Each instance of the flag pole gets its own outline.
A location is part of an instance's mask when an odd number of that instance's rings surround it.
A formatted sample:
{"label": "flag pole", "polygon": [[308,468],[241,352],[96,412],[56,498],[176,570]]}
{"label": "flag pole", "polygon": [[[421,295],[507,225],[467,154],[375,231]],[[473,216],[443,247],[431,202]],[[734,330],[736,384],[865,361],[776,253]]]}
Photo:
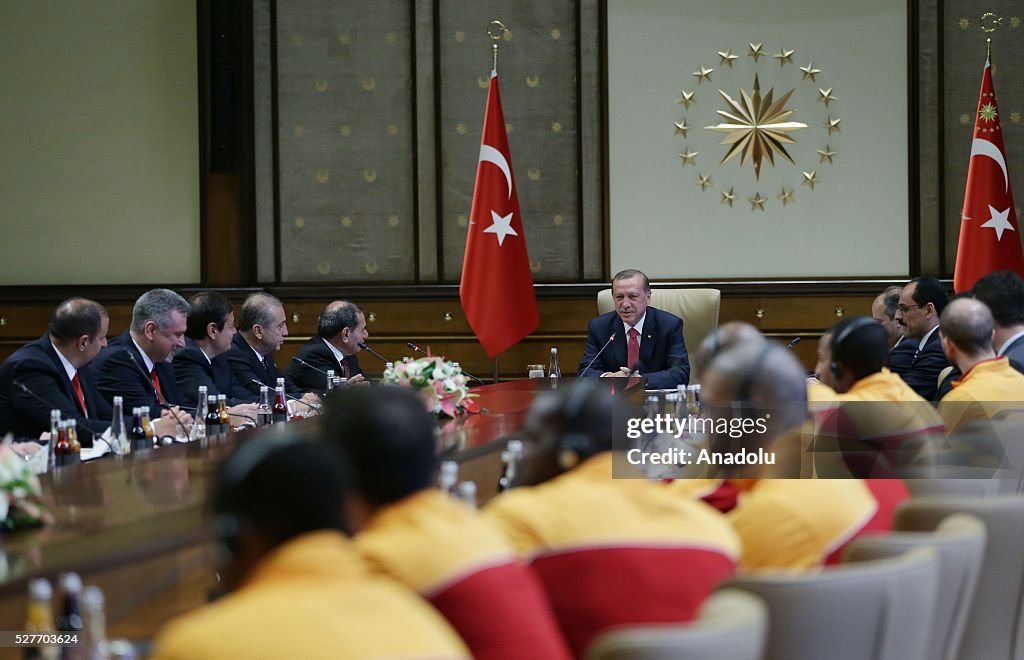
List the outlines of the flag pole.
{"label": "flag pole", "polygon": [[498,43],[507,31],[506,26],[499,20],[493,20],[488,25],[485,32],[492,41],[492,73],[496,75],[497,71],[498,49],[499,47]]}

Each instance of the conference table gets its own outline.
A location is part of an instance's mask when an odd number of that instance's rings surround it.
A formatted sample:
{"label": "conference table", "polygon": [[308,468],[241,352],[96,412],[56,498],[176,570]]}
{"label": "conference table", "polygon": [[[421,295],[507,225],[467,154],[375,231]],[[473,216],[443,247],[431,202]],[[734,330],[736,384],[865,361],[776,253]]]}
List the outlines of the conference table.
{"label": "conference table", "polygon": [[[240,443],[260,433],[275,432],[274,426],[211,437],[204,441],[165,446],[120,457],[110,455],[48,472],[40,477],[46,501],[56,520],[49,527],[4,534],[0,540],[0,630],[22,630],[25,620],[28,578],[43,576],[54,582],[60,572],[77,571],[85,583],[98,585],[105,592],[108,638],[150,639],[165,620],[201,605],[216,588],[205,503],[218,463]],[[508,439],[516,435],[537,392],[553,388],[547,378],[486,385],[471,389],[483,412],[454,419],[441,418],[438,422],[445,456],[460,463],[460,480],[475,480],[481,504],[494,496],[502,469],[500,455]],[[316,417],[294,422],[304,434],[316,435],[320,430]],[[10,649],[0,649],[0,657],[20,657]]]}

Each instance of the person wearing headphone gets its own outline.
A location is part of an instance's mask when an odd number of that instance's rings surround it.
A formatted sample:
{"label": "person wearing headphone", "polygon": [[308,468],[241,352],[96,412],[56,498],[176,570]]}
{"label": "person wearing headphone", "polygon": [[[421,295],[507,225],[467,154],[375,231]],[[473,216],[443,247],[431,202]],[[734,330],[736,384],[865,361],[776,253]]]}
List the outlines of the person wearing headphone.
{"label": "person wearing headphone", "polygon": [[153,657],[158,659],[289,658],[365,658],[394,657],[469,658],[463,643],[435,611],[400,584],[373,575],[347,538],[347,524],[343,512],[348,467],[339,453],[324,442],[301,442],[293,431],[263,434],[245,443],[220,466],[211,495],[215,529],[222,557],[219,573],[226,596],[170,622],[156,637]]}
{"label": "person wearing headphone", "polygon": [[[727,468],[719,474],[725,479],[711,503],[723,511],[742,542],[741,569],[781,568],[786,569],[807,569],[837,562],[845,545],[858,536],[890,529],[893,509],[909,496],[904,484],[898,480],[820,479],[765,478],[771,475],[746,468]],[[790,352],[772,341],[753,344],[738,345],[718,353],[704,373],[704,399],[712,415],[729,414],[752,418],[771,416],[773,423],[767,425],[767,433],[739,438],[712,438],[712,444],[722,440],[740,448],[766,447],[776,451],[782,446],[805,447],[806,388],[803,368]],[[667,488],[686,495],[672,484]],[[731,501],[723,495],[732,492]],[[761,478],[736,478],[749,475]],[[793,437],[801,442],[788,443]]]}
{"label": "person wearing headphone", "polygon": [[517,557],[509,541],[464,503],[435,487],[439,467],[435,420],[426,412],[421,398],[407,388],[384,387],[376,388],[343,388],[328,398],[323,421],[327,439],[345,454],[353,467],[353,495],[348,499],[351,519],[359,531],[354,539],[356,548],[376,571],[394,577],[423,596],[451,623],[477,660],[515,660],[526,658],[561,660],[571,656],[538,579]]}
{"label": "person wearing headphone", "polygon": [[627,415],[609,393],[591,380],[582,380],[573,386],[537,396],[524,424],[525,453],[521,465],[521,486],[495,497],[483,510],[485,518],[501,528],[542,581],[557,618],[574,654],[580,656],[595,637],[610,628],[633,624],[675,623],[692,619],[700,605],[720,581],[732,575],[741,549],[737,537],[722,516],[704,503],[672,494],[660,481],[647,481],[639,470],[629,470],[622,452],[612,451],[613,426]]}

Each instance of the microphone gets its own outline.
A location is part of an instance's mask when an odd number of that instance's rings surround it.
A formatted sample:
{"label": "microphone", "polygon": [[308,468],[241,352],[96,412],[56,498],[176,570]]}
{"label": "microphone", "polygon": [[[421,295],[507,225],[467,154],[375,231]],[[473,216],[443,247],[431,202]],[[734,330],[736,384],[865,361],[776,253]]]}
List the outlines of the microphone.
{"label": "microphone", "polygon": [[[428,355],[427,352],[422,349],[417,345],[412,342],[407,342],[406,346],[416,352],[426,355]],[[478,382],[482,385],[486,385],[486,383],[481,379],[477,377],[462,369],[462,374],[467,377]],[[461,370],[461,364],[460,367]]]}
{"label": "microphone", "polygon": [[586,367],[578,372],[578,376],[583,376],[591,367],[601,355],[604,351],[616,338],[616,334],[612,333],[609,338],[606,342]]}
{"label": "microphone", "polygon": [[[52,410],[61,408],[36,393],[19,380],[13,380],[13,384],[25,393],[48,406]],[[110,444],[102,437],[102,433],[98,433],[87,426],[83,425],[82,430],[86,431],[91,437],[94,443],[97,439],[105,443],[113,454],[114,452]]]}
{"label": "microphone", "polygon": [[792,349],[798,344],[801,342],[801,337],[797,336],[792,341],[787,344],[785,348],[788,350]]}
{"label": "microphone", "polygon": [[325,371],[320,369],[296,356],[295,356],[290,359],[308,368],[318,372],[325,376],[330,375]]}
{"label": "microphone", "polygon": [[[298,397],[288,394],[285,390],[284,394],[287,399],[300,403],[306,406],[310,409],[318,412],[322,409],[319,405],[311,404]],[[271,391],[277,389],[255,378],[251,378],[250,381],[259,385],[268,387]]]}
{"label": "microphone", "polygon": [[144,380],[152,390],[160,407],[171,412],[176,422],[186,437],[190,435],[189,430],[185,426],[177,412],[172,405],[168,404],[159,391],[152,382],[149,376],[135,358],[130,348],[124,349],[130,360],[142,376]]}
{"label": "microphone", "polygon": [[376,357],[385,363],[390,362],[386,358],[371,348],[364,342],[360,342],[356,345],[361,349],[368,352]]}

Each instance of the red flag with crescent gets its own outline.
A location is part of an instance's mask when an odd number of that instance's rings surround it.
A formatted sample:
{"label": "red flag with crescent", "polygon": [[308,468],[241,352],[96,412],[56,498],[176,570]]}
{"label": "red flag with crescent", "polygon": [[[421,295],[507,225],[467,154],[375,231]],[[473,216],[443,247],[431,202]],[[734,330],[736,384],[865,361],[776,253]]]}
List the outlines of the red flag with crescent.
{"label": "red flag with crescent", "polygon": [[460,299],[469,324],[488,355],[492,358],[514,345],[539,327],[539,317],[508,144],[496,73],[492,71],[484,119],[480,153],[471,210],[460,288]]}
{"label": "red flag with crescent", "polygon": [[1008,169],[999,113],[992,78],[990,61],[986,60],[974,128],[954,276],[954,290],[959,293],[969,290],[978,279],[990,272],[1005,270],[1013,271],[1024,277],[1024,255]]}

